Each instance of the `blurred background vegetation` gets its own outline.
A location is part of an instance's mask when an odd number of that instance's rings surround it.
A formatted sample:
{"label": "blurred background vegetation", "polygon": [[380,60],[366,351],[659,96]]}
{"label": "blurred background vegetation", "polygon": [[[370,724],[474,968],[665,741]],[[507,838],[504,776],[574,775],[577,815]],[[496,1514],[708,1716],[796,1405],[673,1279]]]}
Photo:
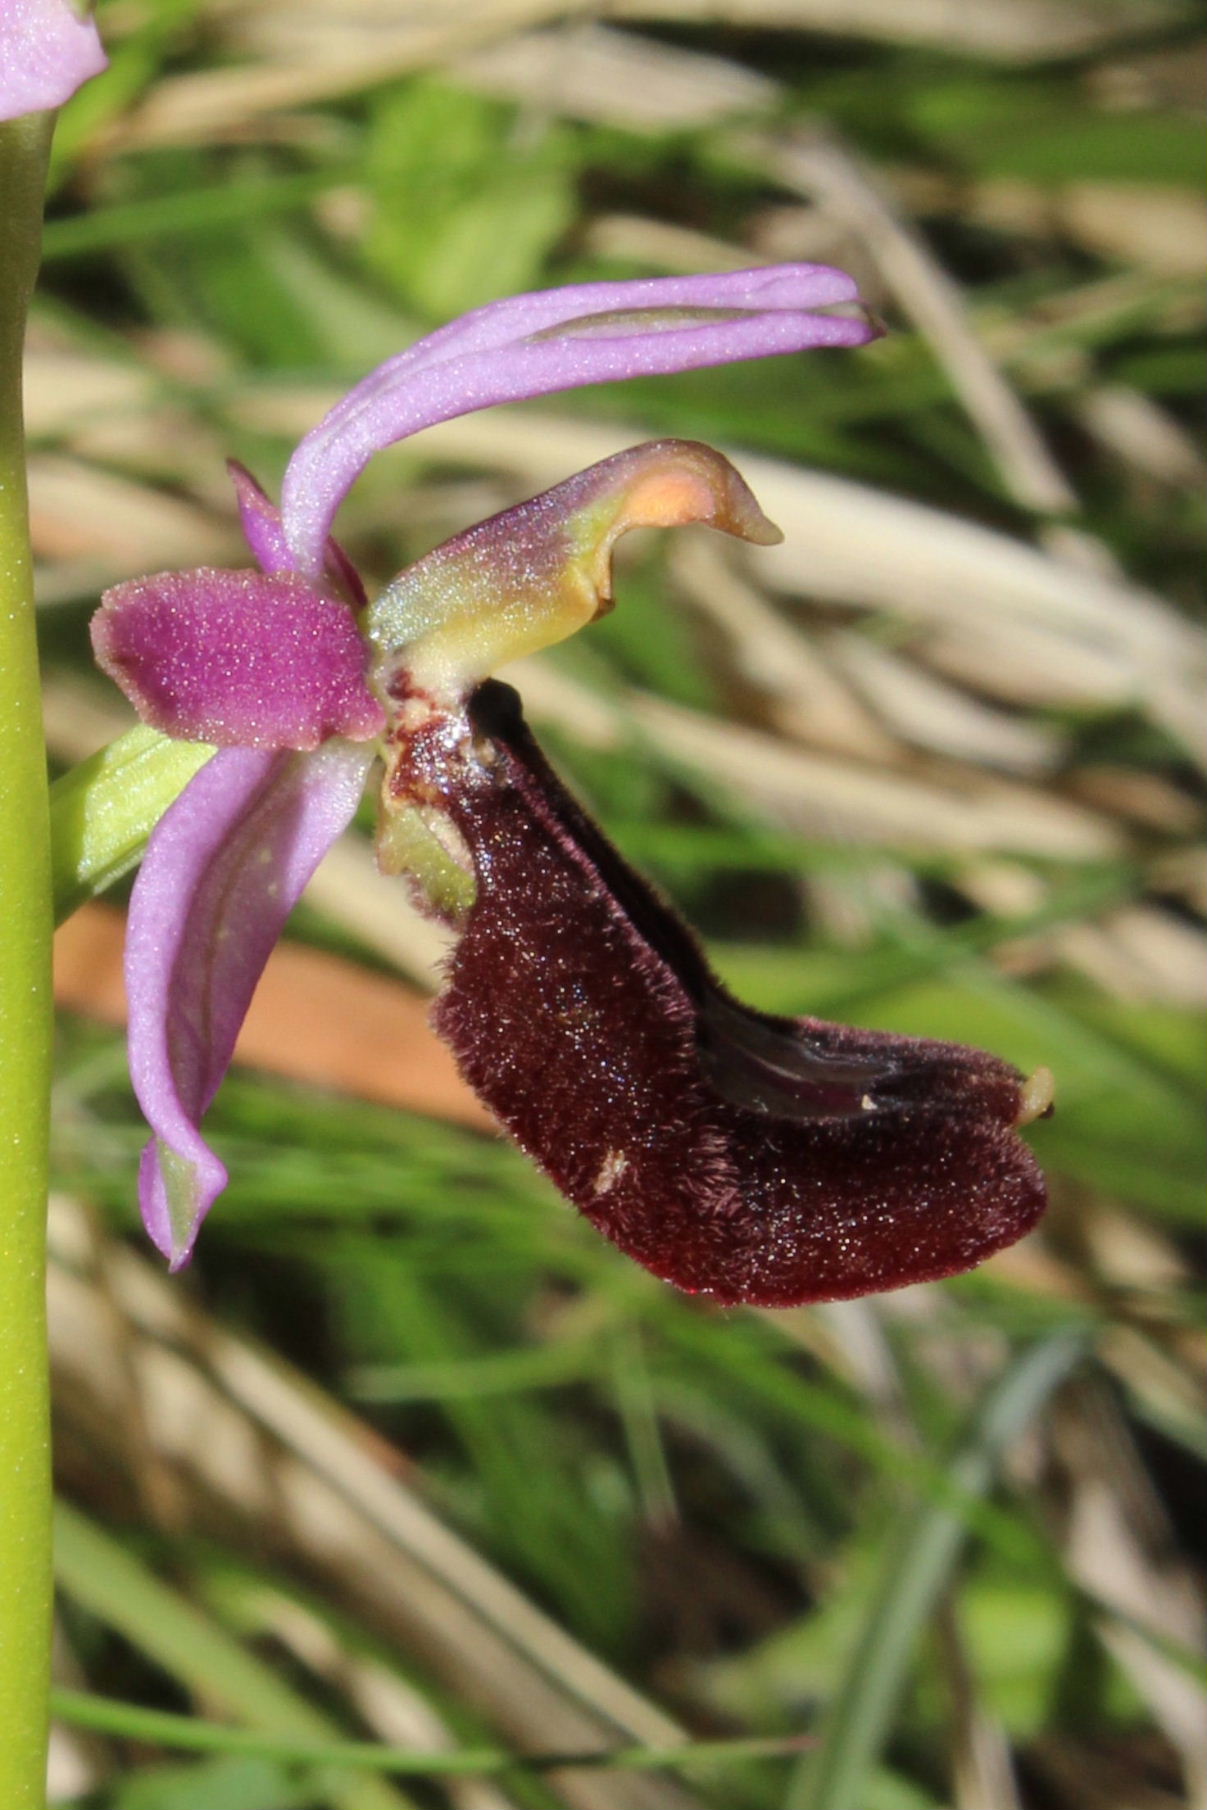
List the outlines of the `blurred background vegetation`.
{"label": "blurred background vegetation", "polygon": [[[976,1042],[1057,1074],[1058,1116],[1033,1131],[1054,1193],[1044,1230],[966,1279],[864,1302],[773,1314],[719,1311],[671,1293],[607,1248],[487,1126],[423,1026],[439,946],[352,836],[322,872],[270,974],[213,1124],[234,1176],[189,1274],[168,1284],[135,1228],[136,1121],[123,1062],[116,902],[86,908],[62,932],[52,1302],[61,1518],[55,1799],[105,1810],[296,1810],[300,1806],[611,1810],[1171,1810],[1207,1792],[1201,1627],[1204,1497],[1199,1195],[1205,908],[1197,575],[1202,553],[1202,13],[1180,0],[727,0],[100,0],[112,67],[63,113],[28,385],[51,755],[62,769],[127,726],[86,657],[86,619],[103,584],[150,569],[242,560],[222,456],[241,456],[271,488],[296,437],[370,364],[461,309],[532,285],[814,258],[851,268],[892,330],[876,347],[603,389],[447,425],[377,461],[346,509],[341,533],[374,583],[453,530],[652,432],[713,438],[734,453],[787,543],[747,557],[699,532],[629,543],[613,616],[516,676],[536,728],[619,842],[698,923],[724,976],[757,1004]],[[548,1763],[623,1748],[634,1765]],[[724,1745],[654,1765],[683,1740]]]}

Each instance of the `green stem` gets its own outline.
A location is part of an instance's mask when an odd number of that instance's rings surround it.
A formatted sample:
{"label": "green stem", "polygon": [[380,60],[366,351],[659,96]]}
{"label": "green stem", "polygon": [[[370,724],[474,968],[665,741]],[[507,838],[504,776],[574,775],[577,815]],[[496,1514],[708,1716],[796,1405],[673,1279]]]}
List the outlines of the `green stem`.
{"label": "green stem", "polygon": [[52,931],[46,766],[41,716],[25,477],[21,366],[26,311],[38,264],[45,174],[53,117],[39,114],[0,126],[0,1077],[0,1489],[0,1802],[9,1810],[36,1810],[45,1800],[51,1597],[51,1502],[45,1286],[45,1233],[51,1040],[50,952]]}

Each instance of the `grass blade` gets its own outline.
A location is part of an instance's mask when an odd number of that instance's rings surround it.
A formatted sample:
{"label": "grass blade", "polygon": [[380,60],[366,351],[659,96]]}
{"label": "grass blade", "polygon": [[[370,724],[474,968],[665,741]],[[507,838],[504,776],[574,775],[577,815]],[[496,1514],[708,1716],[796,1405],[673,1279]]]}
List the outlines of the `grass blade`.
{"label": "grass blade", "polygon": [[[920,1509],[888,1556],[881,1586],[829,1711],[818,1748],[802,1766],[787,1800],[787,1810],[848,1810],[859,1802],[867,1774],[886,1740],[917,1636],[950,1575],[964,1543],[967,1522],[951,1508],[934,1502]],[[952,1484],[970,1495],[982,1495],[990,1486],[1003,1453],[1025,1428],[1080,1359],[1085,1346],[1079,1336],[1062,1333],[1028,1349],[1002,1377],[981,1405],[968,1440],[949,1466]]]}

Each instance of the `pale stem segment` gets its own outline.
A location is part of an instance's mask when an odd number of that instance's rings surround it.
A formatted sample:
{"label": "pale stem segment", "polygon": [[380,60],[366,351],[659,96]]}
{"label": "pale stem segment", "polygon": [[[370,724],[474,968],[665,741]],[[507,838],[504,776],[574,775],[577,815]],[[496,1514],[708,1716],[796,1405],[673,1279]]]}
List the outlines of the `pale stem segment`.
{"label": "pale stem segment", "polygon": [[45,1239],[52,1018],[50,964],[52,927],[46,770],[34,619],[22,418],[21,362],[26,311],[38,264],[45,170],[53,115],[38,114],[0,125],[0,1077],[0,1489],[0,1801],[7,1810],[39,1810],[45,1799],[51,1600],[51,1490],[45,1288]]}

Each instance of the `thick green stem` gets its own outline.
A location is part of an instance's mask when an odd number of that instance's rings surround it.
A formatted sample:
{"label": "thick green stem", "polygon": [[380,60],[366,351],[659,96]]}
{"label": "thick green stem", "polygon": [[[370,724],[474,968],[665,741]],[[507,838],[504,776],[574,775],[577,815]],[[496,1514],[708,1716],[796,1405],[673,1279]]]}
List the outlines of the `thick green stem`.
{"label": "thick green stem", "polygon": [[8,1810],[35,1810],[44,1803],[51,1606],[51,1504],[45,1286],[45,1230],[51,1042],[50,950],[52,929],[46,772],[34,621],[22,416],[21,363],[26,310],[38,263],[44,180],[52,117],[37,115],[0,126],[0,1078],[0,1732],[0,1803]]}

